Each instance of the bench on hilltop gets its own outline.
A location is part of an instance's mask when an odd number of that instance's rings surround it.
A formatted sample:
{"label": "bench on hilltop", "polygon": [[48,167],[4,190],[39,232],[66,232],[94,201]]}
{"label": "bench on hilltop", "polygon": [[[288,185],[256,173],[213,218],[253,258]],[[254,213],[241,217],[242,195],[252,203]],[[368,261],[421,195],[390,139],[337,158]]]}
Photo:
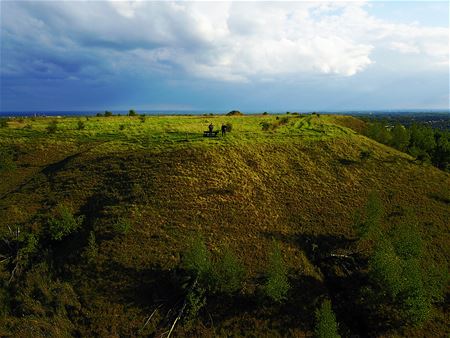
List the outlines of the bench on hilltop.
{"label": "bench on hilltop", "polygon": [[215,131],[204,131],[203,136],[204,137],[217,137],[217,136],[219,132],[219,130]]}

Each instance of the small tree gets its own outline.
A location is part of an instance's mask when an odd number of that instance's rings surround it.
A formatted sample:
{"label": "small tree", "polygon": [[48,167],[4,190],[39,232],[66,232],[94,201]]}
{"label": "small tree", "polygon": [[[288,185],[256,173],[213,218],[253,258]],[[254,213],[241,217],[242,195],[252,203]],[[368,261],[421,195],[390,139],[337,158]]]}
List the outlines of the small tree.
{"label": "small tree", "polygon": [[78,130],[82,130],[85,129],[85,123],[83,121],[79,120],[77,123],[77,128]]}
{"label": "small tree", "polygon": [[209,280],[212,266],[210,255],[208,250],[202,238],[197,236],[191,243],[189,247],[185,253],[183,259],[183,265],[185,269],[202,282]]}
{"label": "small tree", "polygon": [[137,114],[135,110],[131,109],[130,108],[128,115],[129,116],[137,116]]}
{"label": "small tree", "polygon": [[55,133],[56,132],[58,128],[58,124],[56,120],[52,120],[47,126],[46,129],[49,134]]}
{"label": "small tree", "polygon": [[49,218],[47,225],[48,225],[48,230],[51,240],[60,240],[64,238],[77,230],[81,225],[85,217],[81,216],[75,218],[74,216],[69,209],[69,208],[62,204],[59,204],[56,208],[55,216]]}
{"label": "small tree", "polygon": [[330,300],[325,300],[322,304],[320,308],[316,310],[315,314],[316,318],[315,336],[318,338],[340,338],[340,335],[338,333],[338,326],[335,315],[332,309]]}
{"label": "small tree", "polygon": [[114,114],[110,111],[105,111],[104,114],[105,117],[110,117]]}
{"label": "small tree", "polygon": [[213,270],[216,287],[217,291],[225,293],[230,294],[238,290],[242,285],[244,277],[245,270],[231,250],[226,247],[217,263],[213,265]]}
{"label": "small tree", "polygon": [[264,287],[264,291],[267,296],[276,302],[280,302],[286,299],[290,286],[288,282],[287,271],[281,252],[280,247],[277,243],[274,242],[269,256],[269,261],[268,274],[266,283]]}

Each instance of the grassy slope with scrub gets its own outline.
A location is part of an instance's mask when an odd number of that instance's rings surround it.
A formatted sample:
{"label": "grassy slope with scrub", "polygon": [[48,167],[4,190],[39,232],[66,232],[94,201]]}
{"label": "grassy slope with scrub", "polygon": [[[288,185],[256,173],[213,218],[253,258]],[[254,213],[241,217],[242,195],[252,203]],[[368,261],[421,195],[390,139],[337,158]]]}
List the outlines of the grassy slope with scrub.
{"label": "grassy slope with scrub", "polygon": [[[419,163],[406,154],[375,142],[358,133],[365,128],[363,122],[352,117],[326,115],[288,116],[265,116],[149,117],[102,117],[58,118],[56,131],[47,130],[51,118],[10,120],[7,128],[0,128],[0,145],[3,152],[12,158],[15,168],[0,172],[0,230],[5,237],[15,226],[39,239],[38,253],[27,260],[13,279],[6,264],[1,266],[3,285],[3,308],[0,323],[5,335],[25,335],[29,334],[127,336],[161,334],[169,329],[174,310],[184,293],[178,282],[182,255],[192,238],[201,236],[213,256],[227,248],[234,252],[247,273],[242,289],[235,297],[213,296],[193,323],[182,323],[175,329],[178,335],[312,335],[316,310],[325,298],[331,299],[342,337],[357,334],[421,336],[431,332],[436,336],[448,335],[448,309],[438,303],[431,319],[421,327],[398,328],[392,323],[380,326],[375,318],[368,316],[354,304],[360,284],[365,282],[366,263],[361,263],[356,271],[345,273],[324,259],[332,254],[347,255],[354,251],[356,236],[353,226],[355,211],[363,207],[371,191],[378,191],[385,207],[383,223],[397,223],[411,208],[419,221],[420,232],[425,242],[424,255],[428,261],[448,269],[449,250],[450,175],[431,166]],[[278,243],[288,271],[290,289],[284,303],[259,301],[269,260],[268,255],[274,241]],[[56,242],[45,228],[46,219],[58,220],[61,205],[71,210],[81,225],[69,235]],[[222,138],[211,139],[201,137],[211,121],[218,129],[222,123],[232,123],[233,131]]]}

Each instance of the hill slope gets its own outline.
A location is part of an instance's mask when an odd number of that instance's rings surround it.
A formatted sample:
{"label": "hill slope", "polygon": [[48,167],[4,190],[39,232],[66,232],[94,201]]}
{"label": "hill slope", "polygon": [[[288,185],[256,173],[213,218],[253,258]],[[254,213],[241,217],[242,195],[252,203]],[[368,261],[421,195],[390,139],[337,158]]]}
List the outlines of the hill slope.
{"label": "hill slope", "polygon": [[[275,119],[270,117],[149,118],[143,123],[131,118],[102,119],[88,122],[87,130],[77,131],[70,125],[77,120],[66,119],[60,123],[60,131],[48,137],[44,130],[46,121],[42,119],[32,122],[32,131],[22,130],[19,122],[11,122],[11,127],[3,131],[2,146],[15,151],[17,170],[1,174],[5,179],[0,186],[1,227],[6,235],[8,226],[19,224],[21,229],[43,239],[39,245],[40,253],[29,259],[3,289],[5,334],[15,335],[32,334],[121,336],[149,335],[166,331],[183,294],[179,281],[181,257],[192,239],[200,234],[213,255],[227,247],[232,249],[246,268],[247,276],[242,292],[234,298],[211,297],[198,322],[177,326],[178,335],[216,335],[233,333],[239,335],[310,335],[313,329],[314,310],[320,297],[331,297],[343,335],[371,333],[385,335],[395,332],[390,326],[380,327],[358,310],[355,300],[358,294],[354,289],[356,273],[337,278],[320,259],[331,254],[348,254],[354,251],[355,234],[352,227],[355,211],[364,207],[369,191],[378,191],[385,206],[385,224],[395,223],[412,207],[420,222],[420,231],[427,244],[425,256],[438,264],[448,267],[449,249],[448,236],[450,213],[449,200],[450,175],[429,166],[414,162],[409,156],[365,138],[354,131],[363,128],[363,123],[350,117],[312,116]],[[267,253],[273,241],[280,243],[292,286],[287,302],[281,305],[259,302],[258,295],[267,264]],[[65,205],[77,215],[85,216],[81,227],[61,241],[48,240],[45,229],[46,219],[55,213],[56,205]],[[196,136],[210,120],[216,124],[232,121],[234,130],[224,138],[215,140],[203,139]],[[445,312],[440,308],[423,329],[408,329],[408,335],[421,335],[424,329],[438,336],[446,333]],[[91,237],[95,237],[95,255],[88,256]],[[11,270],[4,264],[2,274],[5,281],[11,277]],[[127,224],[127,231],[116,230],[120,222]],[[115,128],[124,123],[128,126],[124,133]],[[145,321],[156,308],[155,314],[144,328]],[[261,131],[261,122],[271,124]]]}

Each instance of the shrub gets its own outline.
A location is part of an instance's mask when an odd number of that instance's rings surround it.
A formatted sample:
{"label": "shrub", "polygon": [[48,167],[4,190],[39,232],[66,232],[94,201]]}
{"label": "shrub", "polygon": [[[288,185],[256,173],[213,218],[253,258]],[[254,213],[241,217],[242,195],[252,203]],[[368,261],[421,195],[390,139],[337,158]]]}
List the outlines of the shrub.
{"label": "shrub", "polygon": [[368,242],[372,247],[376,241],[380,239],[382,234],[381,229],[381,222],[384,211],[383,210],[383,206],[377,192],[373,191],[369,195],[362,218],[361,215],[358,215],[355,225],[356,230],[360,239],[360,245]]}
{"label": "shrub", "polygon": [[332,309],[330,300],[325,300],[322,304],[320,308],[316,310],[315,314],[316,318],[315,335],[318,338],[339,338],[340,336],[338,333],[338,326],[335,315]]}
{"label": "shrub", "polygon": [[233,110],[226,114],[226,116],[239,116],[243,115],[243,113],[239,111],[235,110]]}
{"label": "shrub", "polygon": [[97,112],[96,117],[102,117],[105,116],[101,113],[98,113]]}
{"label": "shrub", "polygon": [[131,223],[129,219],[125,218],[118,218],[113,224],[113,228],[115,231],[116,232],[122,234],[127,234],[131,228]]}
{"label": "shrub", "polygon": [[85,129],[85,123],[83,121],[79,120],[77,123],[77,128],[78,130],[82,130]]}
{"label": "shrub", "polygon": [[261,115],[268,115],[268,112],[265,112]]}
{"label": "shrub", "polygon": [[373,253],[369,260],[369,275],[373,282],[380,287],[380,290],[391,298],[394,299],[400,292],[402,288],[401,284],[402,280],[401,271],[402,262],[396,254],[393,245],[388,241],[383,241],[375,246]]}
{"label": "shrub", "polygon": [[184,255],[183,260],[183,265],[186,270],[202,282],[207,282],[210,278],[212,264],[209,252],[202,238],[197,236],[191,243]]}
{"label": "shrub", "polygon": [[140,123],[144,123],[146,119],[146,116],[145,115],[140,115],[139,118],[139,120],[142,122]]}
{"label": "shrub", "polygon": [[226,128],[227,132],[231,132],[233,127],[232,123],[228,123],[230,122],[226,123]]}
{"label": "shrub", "polygon": [[14,157],[12,152],[5,149],[0,149],[0,172],[8,172],[13,171],[16,169],[16,165],[14,161]]}
{"label": "shrub", "polygon": [[113,116],[113,113],[109,111],[105,111],[104,113],[104,117],[109,117]]}
{"label": "shrub", "polygon": [[286,297],[290,287],[287,276],[287,269],[283,260],[280,248],[278,244],[274,242],[269,256],[269,264],[266,283],[264,286],[264,291],[267,296],[276,302],[280,302],[287,298]]}
{"label": "shrub", "polygon": [[85,217],[81,216],[75,218],[74,216],[69,209],[69,208],[62,204],[59,204],[56,208],[56,215],[48,220],[48,231],[51,239],[57,241],[62,239],[76,231],[81,225]]}
{"label": "shrub", "polygon": [[130,109],[128,113],[128,116],[137,116],[137,114],[135,110],[131,109]]}
{"label": "shrub", "polygon": [[272,127],[273,125],[271,123],[267,122],[261,122],[260,125],[262,126],[262,130],[264,131],[268,131],[273,128]]}
{"label": "shrub", "polygon": [[98,252],[98,247],[96,242],[95,233],[92,231],[91,231],[88,238],[88,244],[85,250],[84,255],[87,261],[91,263],[96,259]]}
{"label": "shrub", "polygon": [[233,252],[226,248],[217,263],[213,267],[213,273],[217,291],[227,294],[231,294],[241,288],[243,282],[245,270],[236,257]]}
{"label": "shrub", "polygon": [[54,133],[57,131],[58,127],[57,121],[56,120],[52,120],[47,126],[46,129],[49,134]]}

